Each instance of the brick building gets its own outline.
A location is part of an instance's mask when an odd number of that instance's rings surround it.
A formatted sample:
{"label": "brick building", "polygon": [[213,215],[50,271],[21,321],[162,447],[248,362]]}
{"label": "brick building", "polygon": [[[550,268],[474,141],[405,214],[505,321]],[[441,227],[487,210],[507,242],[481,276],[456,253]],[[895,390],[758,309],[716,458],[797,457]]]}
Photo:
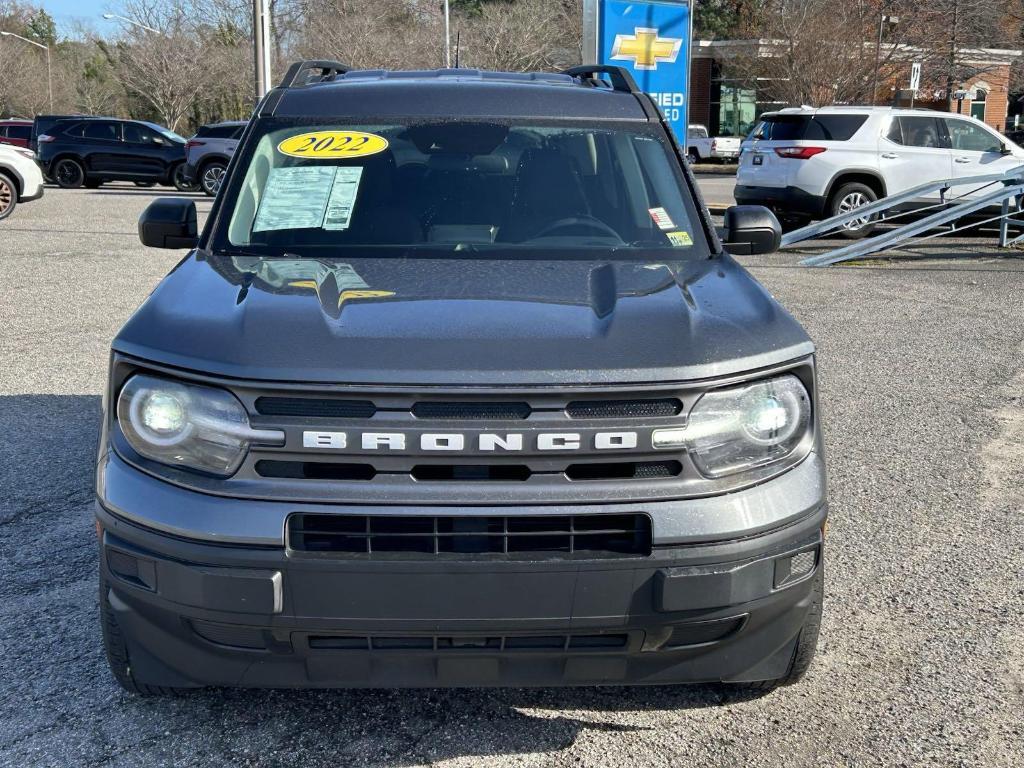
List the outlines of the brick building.
{"label": "brick building", "polygon": [[[690,122],[705,124],[713,135],[747,135],[761,113],[794,105],[766,99],[762,88],[748,77],[741,80],[730,76],[729,60],[758,46],[763,52],[766,47],[762,41],[732,40],[698,40],[693,45],[690,86]],[[962,112],[983,120],[999,131],[1012,126],[1008,119],[1010,95],[1009,86],[1011,64],[1024,53],[1018,50],[990,49],[976,49],[962,52],[962,63],[979,72],[966,81],[955,84],[954,90],[966,90],[967,96],[959,105]],[[945,83],[932,83],[926,77],[916,98],[915,105],[945,111],[949,105],[945,92]],[[885,85],[880,86],[879,103],[891,103],[896,97],[898,87],[905,87],[906,83],[891,82],[888,87],[889,99],[881,99]],[[908,78],[913,52],[908,52],[906,68]],[[954,101],[953,112],[958,107]]]}

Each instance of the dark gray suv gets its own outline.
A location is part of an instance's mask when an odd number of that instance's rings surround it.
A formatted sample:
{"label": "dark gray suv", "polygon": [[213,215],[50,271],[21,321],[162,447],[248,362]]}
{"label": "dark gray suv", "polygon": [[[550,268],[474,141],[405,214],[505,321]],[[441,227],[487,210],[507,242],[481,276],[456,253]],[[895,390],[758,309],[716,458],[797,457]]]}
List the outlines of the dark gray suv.
{"label": "dark gray suv", "polygon": [[[723,249],[679,148],[653,101],[618,67],[579,67],[558,75],[475,71],[359,72],[320,61],[298,63],[256,109],[201,235],[192,200],[155,200],[138,222],[146,246],[191,249],[114,339],[98,466],[96,516],[100,541],[100,599],[107,656],[116,679],[131,692],[166,693],[199,686],[310,687],[740,683],[763,689],[799,680],[813,659],[821,614],[827,497],[813,345],[800,325]],[[737,207],[726,214],[726,249],[735,254],[765,253],[779,246],[779,223],[762,207]]]}

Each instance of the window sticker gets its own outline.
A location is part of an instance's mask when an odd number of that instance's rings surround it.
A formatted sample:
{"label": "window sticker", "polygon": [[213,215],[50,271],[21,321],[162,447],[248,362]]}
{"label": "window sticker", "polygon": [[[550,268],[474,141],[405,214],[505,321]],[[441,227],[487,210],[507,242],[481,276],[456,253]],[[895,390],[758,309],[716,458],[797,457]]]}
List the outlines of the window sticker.
{"label": "window sticker", "polygon": [[350,223],[363,169],[360,165],[359,167],[338,167],[332,185],[322,229],[329,230],[347,230]]}
{"label": "window sticker", "polygon": [[379,153],[387,149],[390,144],[387,139],[379,135],[356,131],[316,131],[291,137],[280,142],[277,148],[283,154],[299,158],[340,159],[363,157]]}
{"label": "window sticker", "polygon": [[288,229],[318,228],[322,225],[337,168],[333,166],[272,167],[263,194],[252,230],[254,232]]}
{"label": "window sticker", "polygon": [[649,209],[649,213],[657,226],[663,231],[673,229],[675,225],[668,213],[663,207],[657,207]]}
{"label": "window sticker", "polygon": [[690,234],[685,231],[673,231],[665,233],[670,242],[675,247],[683,247],[692,246],[693,242]]}

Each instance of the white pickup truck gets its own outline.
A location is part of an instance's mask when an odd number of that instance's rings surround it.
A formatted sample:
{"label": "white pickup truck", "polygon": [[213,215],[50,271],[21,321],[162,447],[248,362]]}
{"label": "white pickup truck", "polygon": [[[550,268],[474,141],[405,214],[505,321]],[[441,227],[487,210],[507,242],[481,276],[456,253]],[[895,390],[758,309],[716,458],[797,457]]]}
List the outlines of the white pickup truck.
{"label": "white pickup truck", "polygon": [[704,161],[734,161],[739,158],[742,138],[736,137],[710,137],[706,126],[698,124],[690,124],[687,130],[687,155],[691,165]]}

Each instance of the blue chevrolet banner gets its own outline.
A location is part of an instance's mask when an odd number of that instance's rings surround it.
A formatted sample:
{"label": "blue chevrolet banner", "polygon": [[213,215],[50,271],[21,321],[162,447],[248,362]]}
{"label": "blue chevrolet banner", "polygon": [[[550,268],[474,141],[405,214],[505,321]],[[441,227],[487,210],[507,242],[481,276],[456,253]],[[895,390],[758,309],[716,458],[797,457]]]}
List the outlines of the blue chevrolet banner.
{"label": "blue chevrolet banner", "polygon": [[630,70],[640,87],[658,103],[679,140],[685,144],[686,139],[691,17],[690,3],[685,0],[649,0],[642,2],[626,2],[622,0],[596,0],[596,25],[597,63],[623,66]]}

